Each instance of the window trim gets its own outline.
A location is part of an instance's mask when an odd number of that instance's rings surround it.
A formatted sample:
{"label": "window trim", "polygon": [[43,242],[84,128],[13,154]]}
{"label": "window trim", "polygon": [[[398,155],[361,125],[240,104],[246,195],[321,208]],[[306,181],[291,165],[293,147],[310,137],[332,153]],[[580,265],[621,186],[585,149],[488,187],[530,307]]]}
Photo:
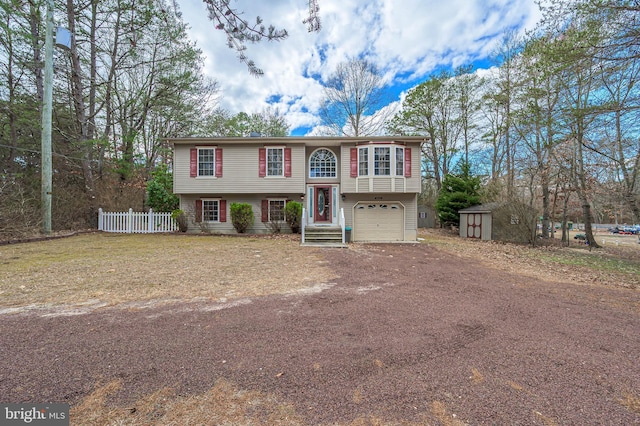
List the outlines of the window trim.
{"label": "window trim", "polygon": [[[292,177],[292,149],[284,145],[279,146],[263,146],[258,149],[258,177],[263,178],[287,178]],[[268,156],[269,150],[274,150],[277,149],[282,150],[282,174],[274,175],[269,174],[268,165]]]}
{"label": "window trim", "polygon": [[[211,177],[215,177],[216,157],[216,151],[215,147],[197,147],[197,177],[204,177],[208,178]],[[209,164],[209,162],[205,163],[201,161],[201,151],[211,151],[211,174],[202,174],[203,170],[201,167],[201,164]]]}
{"label": "window trim", "polygon": [[[337,155],[331,150],[325,147],[321,147],[312,152],[309,158],[308,164],[309,172],[309,178],[312,179],[323,179],[321,178],[330,179],[339,177],[337,173],[338,167]],[[312,165],[312,161],[314,156],[321,151],[326,151],[331,154],[333,158],[332,162],[333,162],[332,166],[328,166],[333,168],[333,175],[329,176],[312,176],[312,170],[315,169]],[[323,170],[326,170],[326,166],[319,167]]]}
{"label": "window trim", "polygon": [[[358,170],[357,177],[364,176],[369,176],[369,172],[370,168],[369,166],[370,158],[369,146],[358,147],[357,164]],[[366,170],[362,171],[361,165],[366,166]],[[363,153],[365,158],[361,160],[361,153]]]}
{"label": "window trim", "polygon": [[285,210],[287,202],[287,198],[267,198],[267,218],[268,222],[272,222],[271,214],[272,212],[271,207],[271,203],[274,202],[281,202],[283,203],[282,208],[282,218],[276,220],[283,222],[285,221]]}
{"label": "window trim", "polygon": [[[190,178],[197,178],[208,179],[213,178],[221,178],[223,175],[222,150],[223,149],[217,146],[206,145],[204,146],[196,146],[190,149]],[[205,150],[212,151],[212,174],[206,174],[208,175],[201,174],[202,172],[200,157],[200,153]]]}
{"label": "window trim", "polygon": [[[204,223],[221,223],[221,219],[220,221],[221,215],[221,198],[202,198],[202,220],[200,220]],[[205,217],[205,203],[209,203],[207,202],[215,202],[217,205],[217,220],[206,220]]]}
{"label": "window trim", "polygon": [[[357,175],[352,177],[386,178],[397,177],[408,178],[412,176],[407,175],[407,147],[403,145],[389,144],[368,144],[370,145],[357,146]],[[389,150],[389,174],[378,174],[379,168],[376,168],[376,164],[382,160],[376,160],[376,148],[385,148]],[[402,150],[402,158],[398,161],[398,151]],[[362,159],[363,153],[367,158],[364,160]],[[363,166],[368,169],[363,171]]]}
{"label": "window trim", "polygon": [[[276,178],[285,177],[285,146],[271,147],[267,146],[265,151],[266,155],[265,160],[266,173],[265,177],[270,178]],[[270,174],[269,159],[269,154],[270,150],[279,150],[281,153],[280,168],[281,174]]]}
{"label": "window trim", "polygon": [[[391,150],[391,146],[373,146],[373,175],[376,176],[386,177],[394,176],[392,173],[392,164],[395,164],[395,150]],[[378,152],[381,150],[385,150],[386,154],[383,156],[379,156]],[[388,171],[388,173],[380,173],[380,171],[384,172]],[[388,158],[384,158],[388,156]]]}
{"label": "window trim", "polygon": [[[404,147],[399,146],[395,146],[394,154],[395,158],[395,176],[400,176],[405,176],[405,155],[406,151],[405,151]],[[401,157],[402,157],[399,161],[398,159],[398,152],[402,152]],[[400,171],[400,175],[398,173],[398,171]]]}

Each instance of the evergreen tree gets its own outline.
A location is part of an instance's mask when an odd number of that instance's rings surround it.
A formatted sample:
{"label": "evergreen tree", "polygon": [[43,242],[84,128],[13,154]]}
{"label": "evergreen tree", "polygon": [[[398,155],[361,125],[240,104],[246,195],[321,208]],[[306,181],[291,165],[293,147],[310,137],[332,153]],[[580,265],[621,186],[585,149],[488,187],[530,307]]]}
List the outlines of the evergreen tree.
{"label": "evergreen tree", "polygon": [[153,179],[147,183],[147,200],[146,204],[155,211],[162,212],[171,212],[179,207],[179,199],[173,192],[173,182],[172,173],[168,169],[166,165],[160,164],[152,174]]}
{"label": "evergreen tree", "polygon": [[471,175],[469,163],[463,163],[460,168],[460,173],[454,173],[446,175],[443,181],[439,196],[435,206],[438,213],[439,220],[442,225],[457,225],[459,222],[459,215],[457,211],[480,203],[480,197],[479,193],[481,184],[479,177]]}

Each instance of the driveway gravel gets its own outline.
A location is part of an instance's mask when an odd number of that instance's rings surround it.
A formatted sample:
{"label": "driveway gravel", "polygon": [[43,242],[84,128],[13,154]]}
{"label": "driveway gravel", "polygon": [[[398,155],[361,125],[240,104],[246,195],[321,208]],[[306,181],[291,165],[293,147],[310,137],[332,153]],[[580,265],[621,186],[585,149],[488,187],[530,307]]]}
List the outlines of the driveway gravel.
{"label": "driveway gravel", "polygon": [[[119,379],[121,387],[105,402],[114,407],[131,407],[141,398],[168,386],[185,397],[206,392],[222,379],[241,389],[271,395],[290,406],[305,424],[373,424],[624,425],[640,424],[640,290],[547,281],[491,268],[479,262],[446,252],[427,244],[371,244],[319,251],[336,275],[304,292],[236,299],[223,303],[203,300],[144,307],[106,307],[75,316],[45,315],[28,312],[0,315],[0,402],[66,402],[76,406],[100,385]],[[247,412],[255,422],[260,423],[260,412]],[[84,424],[81,418],[72,418],[72,424]]]}

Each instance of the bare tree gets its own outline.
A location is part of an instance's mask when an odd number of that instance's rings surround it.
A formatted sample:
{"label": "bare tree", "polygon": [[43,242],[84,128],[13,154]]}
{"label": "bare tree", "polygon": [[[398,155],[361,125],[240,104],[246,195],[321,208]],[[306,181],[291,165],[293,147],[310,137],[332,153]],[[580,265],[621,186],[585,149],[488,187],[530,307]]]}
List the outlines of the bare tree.
{"label": "bare tree", "polygon": [[435,180],[437,189],[441,189],[443,180],[450,172],[455,155],[458,151],[458,137],[460,133],[460,123],[457,119],[454,85],[454,81],[449,73],[442,72],[411,89],[404,100],[401,109],[388,124],[393,133],[408,135],[425,135],[430,137],[422,147],[422,154],[426,161],[426,178]]}
{"label": "bare tree", "polygon": [[619,192],[623,202],[628,206],[636,223],[640,222],[640,140],[637,136],[638,126],[637,118],[638,104],[640,97],[636,84],[640,76],[640,57],[630,57],[622,61],[614,60],[606,61],[602,69],[602,81],[608,97],[605,109],[602,130],[600,147],[591,147],[604,157],[605,161],[611,164],[620,183]]}
{"label": "bare tree", "polygon": [[388,110],[383,108],[388,104],[388,97],[384,89],[384,80],[378,69],[365,59],[350,59],[349,61],[339,64],[335,72],[324,85],[324,98],[320,110],[320,117],[329,134],[333,135],[358,136],[378,134],[384,127],[389,114]]}
{"label": "bare tree", "polygon": [[[163,137],[197,134],[215,106],[216,83],[203,76],[202,53],[188,37],[175,0],[56,0],[56,21],[74,33],[70,50],[55,50],[55,65],[52,145],[54,165],[54,191],[53,212],[54,226],[86,227],[95,221],[97,206],[112,201],[115,192],[123,200],[143,203],[135,185],[159,162],[167,162],[170,155]],[[11,1],[0,4],[0,137],[0,176],[3,198],[8,190],[20,195],[20,202],[0,203],[0,217],[20,217],[18,206],[31,202],[33,211],[38,209],[37,197],[39,185],[36,175],[41,158],[38,141],[41,130],[40,115],[44,84],[43,73],[44,2],[33,0]],[[232,5],[234,0],[203,0],[215,25],[255,76],[262,73],[245,54],[246,45],[264,40],[280,40],[286,37],[286,31],[263,25],[258,17],[252,25]],[[310,31],[319,31],[318,0],[308,0],[308,17],[303,21]],[[269,115],[268,132],[277,131],[285,125]],[[131,181],[121,182],[115,178],[128,176],[126,168],[131,171]],[[25,231],[33,224],[24,222]],[[6,207],[19,213],[15,216]]]}
{"label": "bare tree", "polygon": [[591,39],[590,47],[597,49],[594,53],[597,59],[616,62],[640,59],[640,31],[638,23],[640,18],[640,2],[623,0],[583,0],[579,1],[573,0],[573,6],[578,16],[607,23],[602,29],[607,35],[599,40]]}
{"label": "bare tree", "polygon": [[482,98],[482,102],[479,115],[484,122],[482,136],[488,156],[488,161],[491,166],[489,177],[492,182],[498,182],[503,172],[506,154],[504,146],[505,137],[504,136],[506,119],[500,96],[494,83],[487,80],[485,84],[485,92]]}
{"label": "bare tree", "polygon": [[453,93],[457,116],[456,120],[464,149],[464,162],[468,164],[470,160],[469,155],[471,146],[476,138],[477,123],[476,116],[480,108],[480,90],[483,84],[482,80],[477,74],[473,73],[473,65],[468,65],[457,68],[453,82]]}
{"label": "bare tree", "polygon": [[562,32],[562,37],[558,37],[548,44],[547,55],[556,65],[555,71],[559,77],[561,87],[559,105],[562,112],[561,120],[565,123],[566,138],[573,143],[575,158],[574,187],[581,204],[586,237],[591,247],[599,247],[594,238],[592,229],[593,217],[590,200],[590,196],[594,183],[593,176],[589,175],[589,166],[587,154],[588,135],[602,106],[598,94],[601,87],[598,83],[599,68],[592,51],[589,47],[590,39],[597,38],[597,33],[575,27]]}
{"label": "bare tree", "polygon": [[[77,38],[73,37],[69,54],[72,66],[70,78],[71,88],[71,96],[73,100],[74,126],[74,138],[81,150],[81,165],[84,181],[85,193],[90,221],[92,226],[97,225],[97,214],[98,208],[96,204],[95,187],[95,172],[92,166],[93,156],[93,146],[89,141],[93,138],[90,111],[94,111],[94,105],[88,104],[85,95],[87,83],[83,78],[84,74]],[[67,23],[71,32],[76,34],[76,26],[79,21],[79,15],[83,14],[83,8],[76,9],[72,0],[66,0]],[[95,65],[96,56],[89,58],[92,69]],[[91,19],[91,27],[96,23]],[[91,34],[96,35],[92,30]]]}
{"label": "bare tree", "polygon": [[526,45],[519,62],[519,71],[520,88],[517,93],[516,100],[518,107],[513,116],[513,127],[522,142],[522,158],[523,166],[530,170],[532,205],[535,196],[542,195],[542,236],[546,239],[549,235],[551,212],[551,186],[554,173],[552,166],[553,151],[554,147],[559,141],[559,126],[558,107],[560,87],[558,77],[552,70],[549,63],[546,63],[544,53],[547,47],[545,39],[531,39]]}
{"label": "bare tree", "polygon": [[[262,19],[258,15],[255,19],[255,23],[251,24],[242,17],[242,12],[230,7],[230,0],[203,0],[209,12],[209,19],[216,23],[215,28],[224,31],[227,37],[227,43],[229,48],[236,50],[239,60],[247,65],[249,71],[252,75],[261,76],[263,73],[262,69],[258,68],[254,61],[248,58],[245,52],[247,48],[246,43],[256,43],[263,40],[272,41],[279,41],[284,39],[288,36],[288,32],[284,29],[276,29],[274,25],[265,26]],[[315,31],[319,31],[321,27],[318,14],[319,8],[317,0],[308,0],[309,10],[308,16],[303,22],[307,24],[310,32]]]}
{"label": "bare tree", "polygon": [[514,33],[507,33],[504,37],[502,45],[498,49],[496,55],[496,60],[500,65],[496,85],[498,90],[496,94],[496,99],[502,110],[503,119],[503,130],[501,133],[504,139],[504,146],[506,173],[506,185],[508,196],[514,197],[516,174],[515,161],[517,141],[514,137],[512,125],[513,116],[514,100],[517,88],[517,59],[521,46],[521,42]]}

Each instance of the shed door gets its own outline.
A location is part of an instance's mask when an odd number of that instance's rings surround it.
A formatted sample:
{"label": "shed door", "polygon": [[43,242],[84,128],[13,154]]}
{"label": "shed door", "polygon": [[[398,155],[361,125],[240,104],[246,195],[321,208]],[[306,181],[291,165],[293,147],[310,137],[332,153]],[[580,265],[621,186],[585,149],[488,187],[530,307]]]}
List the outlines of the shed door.
{"label": "shed door", "polygon": [[389,202],[385,203],[363,203],[356,205],[354,215],[354,240],[359,241],[400,241],[404,240],[404,206],[396,202]]}
{"label": "shed door", "polygon": [[472,213],[467,215],[467,238],[482,238],[482,213],[476,213],[474,214]]}

